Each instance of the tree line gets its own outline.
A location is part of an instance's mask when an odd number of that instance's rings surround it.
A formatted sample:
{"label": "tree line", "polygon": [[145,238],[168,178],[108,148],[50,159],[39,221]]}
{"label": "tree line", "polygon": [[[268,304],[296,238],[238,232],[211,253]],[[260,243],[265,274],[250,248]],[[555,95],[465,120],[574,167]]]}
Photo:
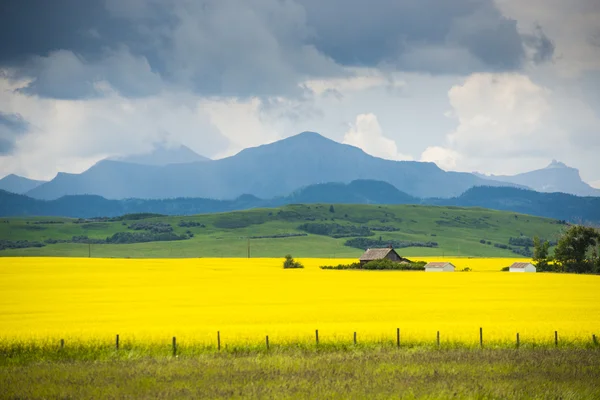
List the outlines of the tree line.
{"label": "tree line", "polygon": [[580,225],[572,225],[562,235],[558,241],[554,250],[554,254],[550,255],[550,249],[551,243],[538,237],[534,237],[534,247],[533,262],[538,271],[542,271],[580,273],[600,273],[600,231],[594,228]]}

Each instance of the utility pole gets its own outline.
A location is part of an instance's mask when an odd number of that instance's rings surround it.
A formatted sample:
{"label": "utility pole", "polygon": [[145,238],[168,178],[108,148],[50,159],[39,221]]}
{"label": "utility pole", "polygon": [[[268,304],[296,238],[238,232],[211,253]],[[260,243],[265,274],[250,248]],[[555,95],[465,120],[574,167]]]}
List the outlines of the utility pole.
{"label": "utility pole", "polygon": [[88,241],[88,258],[91,258],[91,242]]}
{"label": "utility pole", "polygon": [[248,237],[247,240],[247,258],[250,258],[250,237]]}

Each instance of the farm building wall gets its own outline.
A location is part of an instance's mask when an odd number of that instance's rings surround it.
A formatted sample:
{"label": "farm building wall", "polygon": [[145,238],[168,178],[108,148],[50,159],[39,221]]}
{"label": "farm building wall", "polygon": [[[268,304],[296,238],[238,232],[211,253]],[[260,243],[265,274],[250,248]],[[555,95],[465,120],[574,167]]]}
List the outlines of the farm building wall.
{"label": "farm building wall", "polygon": [[402,259],[393,251],[390,251],[385,258],[392,261],[398,262]]}
{"label": "farm building wall", "polygon": [[535,273],[536,271],[536,267],[531,264],[529,264],[524,268],[512,268],[512,266],[509,270],[509,272],[514,272],[525,273],[523,272]]}

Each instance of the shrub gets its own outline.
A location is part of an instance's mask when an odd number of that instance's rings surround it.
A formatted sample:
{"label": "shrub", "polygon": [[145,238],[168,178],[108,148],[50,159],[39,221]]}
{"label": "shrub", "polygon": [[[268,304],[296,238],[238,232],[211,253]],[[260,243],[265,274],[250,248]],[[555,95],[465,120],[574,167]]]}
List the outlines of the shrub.
{"label": "shrub", "polygon": [[342,264],[335,266],[321,266],[320,269],[339,270],[398,270],[421,271],[425,271],[425,262],[419,261],[418,262],[402,263],[395,262],[387,259],[383,259],[379,260],[374,260],[362,265],[359,263],[354,263],[346,265]]}
{"label": "shrub", "polygon": [[304,268],[304,267],[301,263],[294,260],[292,256],[288,254],[288,255],[285,256],[285,259],[283,264],[283,268],[286,269],[291,269]]}
{"label": "shrub", "polygon": [[508,266],[504,267],[501,269],[501,271],[506,272],[510,270],[510,267]]}

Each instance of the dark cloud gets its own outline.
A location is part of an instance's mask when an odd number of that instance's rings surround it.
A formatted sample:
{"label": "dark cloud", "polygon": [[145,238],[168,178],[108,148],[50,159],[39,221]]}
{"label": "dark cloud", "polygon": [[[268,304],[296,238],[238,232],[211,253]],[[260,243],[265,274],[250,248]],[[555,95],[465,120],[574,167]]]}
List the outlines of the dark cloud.
{"label": "dark cloud", "polygon": [[0,110],[0,155],[10,154],[14,148],[17,138],[28,131],[30,125],[19,114],[5,113]]}
{"label": "dark cloud", "polygon": [[546,36],[542,28],[538,25],[535,30],[534,34],[525,35],[524,40],[525,44],[533,51],[533,62],[540,63],[552,60],[554,55],[555,47],[554,43]]}
{"label": "dark cloud", "polygon": [[106,82],[126,96],[143,96],[155,93],[165,85],[181,86],[207,96],[261,96],[302,94],[298,84],[306,79],[339,76],[345,73],[341,66],[380,66],[384,64],[398,69],[434,73],[463,73],[520,69],[525,57],[525,45],[535,48],[536,61],[542,62],[552,54],[553,45],[544,34],[524,37],[517,32],[515,22],[501,15],[491,0],[339,0],[208,0],[190,1],[168,0],[53,0],[22,0],[0,3],[8,24],[0,24],[1,37],[15,37],[19,40],[1,44],[0,64],[16,70],[15,76],[35,78],[25,91],[49,97],[73,98],[98,96],[98,82]]}
{"label": "dark cloud", "polygon": [[[375,66],[383,62],[397,64],[399,68],[437,73],[444,72],[464,72],[465,55],[474,57],[474,61],[469,63],[470,71],[493,70],[512,70],[520,67],[524,58],[523,40],[516,29],[516,22],[501,15],[491,0],[458,0],[454,1],[440,0],[374,0],[367,2],[359,0],[330,1],[310,0],[297,0],[306,6],[308,23],[315,28],[316,33],[313,42],[318,48],[342,64]],[[436,60],[440,57],[447,63],[440,65]],[[414,57],[424,57],[415,61]]]}

